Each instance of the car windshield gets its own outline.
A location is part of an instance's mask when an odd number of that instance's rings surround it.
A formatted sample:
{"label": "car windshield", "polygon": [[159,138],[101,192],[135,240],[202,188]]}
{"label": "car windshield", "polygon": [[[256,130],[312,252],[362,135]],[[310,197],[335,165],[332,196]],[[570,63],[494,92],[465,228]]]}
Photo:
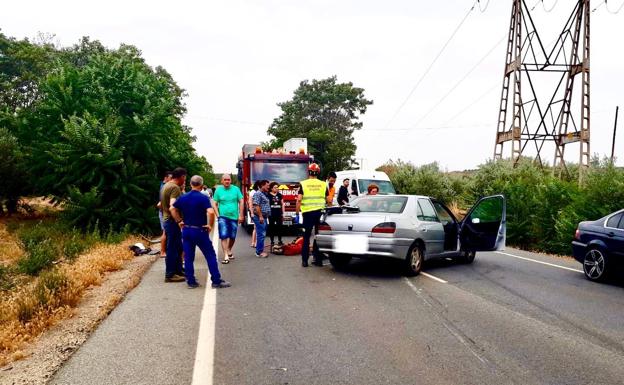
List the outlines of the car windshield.
{"label": "car windshield", "polygon": [[295,183],[307,179],[308,176],[307,171],[308,164],[301,162],[281,162],[259,161],[253,161],[251,164],[251,179],[252,183],[258,180],[263,180],[263,179],[280,183]]}
{"label": "car windshield", "polygon": [[367,190],[369,185],[374,184],[379,187],[379,194],[395,194],[396,192],[391,182],[383,180],[363,179],[358,179],[359,189],[361,193],[366,194],[368,190]]}
{"label": "car windshield", "polygon": [[407,197],[397,196],[366,196],[357,199],[352,202],[352,206],[360,208],[360,212],[377,212],[397,214],[403,212],[407,201]]}

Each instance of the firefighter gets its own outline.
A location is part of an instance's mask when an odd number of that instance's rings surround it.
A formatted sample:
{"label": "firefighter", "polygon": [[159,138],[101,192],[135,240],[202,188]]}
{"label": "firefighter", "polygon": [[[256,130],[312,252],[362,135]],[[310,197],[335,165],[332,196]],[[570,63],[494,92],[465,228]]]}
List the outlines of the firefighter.
{"label": "firefighter", "polygon": [[[313,231],[318,225],[320,221],[322,211],[325,207],[328,194],[328,190],[326,182],[317,179],[320,172],[320,167],[315,163],[311,163],[308,167],[308,179],[300,182],[300,187],[296,204],[296,214],[298,218],[301,211],[302,214],[302,223],[304,230],[304,235],[302,249],[302,267],[308,267],[308,263],[310,250],[310,241]],[[314,257],[313,264],[317,266],[322,266],[322,257],[314,242],[315,247],[313,251]]]}

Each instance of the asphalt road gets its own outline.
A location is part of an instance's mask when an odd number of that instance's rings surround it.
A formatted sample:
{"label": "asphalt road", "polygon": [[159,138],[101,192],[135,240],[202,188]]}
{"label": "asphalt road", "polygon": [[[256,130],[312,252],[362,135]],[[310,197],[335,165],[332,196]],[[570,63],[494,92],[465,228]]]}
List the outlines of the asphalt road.
{"label": "asphalt road", "polygon": [[[299,257],[272,256],[267,259],[254,258],[247,235],[241,235],[235,251],[236,261],[221,267],[222,273],[234,286],[216,292],[216,316],[214,324],[214,384],[621,384],[624,380],[624,288],[615,284],[598,284],[587,281],[574,261],[508,249],[505,253],[478,253],[473,265],[462,265],[447,261],[426,264],[424,272],[431,274],[405,279],[396,265],[385,261],[356,261],[344,272],[334,271],[330,266],[301,268]],[[111,315],[54,378],[53,384],[190,384],[193,377],[201,309],[206,289],[188,290],[184,284],[163,284],[163,260],[156,263],[141,283]],[[199,279],[206,281],[205,262],[197,263]]]}

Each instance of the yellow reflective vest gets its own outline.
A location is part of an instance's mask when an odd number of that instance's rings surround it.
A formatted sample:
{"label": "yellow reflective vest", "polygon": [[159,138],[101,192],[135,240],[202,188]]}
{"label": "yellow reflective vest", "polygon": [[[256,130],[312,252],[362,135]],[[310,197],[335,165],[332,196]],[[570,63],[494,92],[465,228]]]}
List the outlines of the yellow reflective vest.
{"label": "yellow reflective vest", "polygon": [[301,203],[301,212],[304,213],[325,208],[325,197],[327,186],[326,182],[316,179],[308,179],[301,182],[301,188],[303,191],[303,195]]}

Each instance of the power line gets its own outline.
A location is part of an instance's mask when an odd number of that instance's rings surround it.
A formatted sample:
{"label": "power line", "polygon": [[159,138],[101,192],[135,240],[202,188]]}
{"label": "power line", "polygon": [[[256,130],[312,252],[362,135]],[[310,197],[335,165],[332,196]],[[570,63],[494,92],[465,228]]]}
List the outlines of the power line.
{"label": "power line", "polygon": [[200,119],[216,121],[239,124],[250,125],[257,125],[268,126],[267,123],[254,122],[250,121],[244,121],[232,119],[219,118],[206,116],[194,115],[187,115],[186,118],[191,119]]}
{"label": "power line", "polygon": [[488,95],[494,90],[501,85],[499,84],[498,80],[495,84],[494,82],[491,87],[474,100],[448,120],[442,125],[448,125],[476,104],[481,101],[484,97]]}
{"label": "power line", "polygon": [[608,5],[607,0],[604,1],[605,7],[609,13],[614,14],[618,14],[624,7],[624,1],[620,6],[616,11],[612,11],[610,10]]}
{"label": "power line", "polygon": [[[367,129],[366,132],[374,132],[378,131],[391,132],[397,132],[401,131],[403,132],[415,130],[420,131],[434,131],[442,129],[451,129],[485,127],[490,127],[493,125],[490,123],[479,123],[481,124],[467,125],[460,125],[462,126],[454,125],[448,125],[425,127],[412,127],[408,128],[386,129],[381,128],[375,129]],[[363,132],[365,131],[357,131],[357,133]]]}
{"label": "power line", "polygon": [[543,9],[547,13],[549,13],[554,9],[558,2],[558,0],[555,0],[555,1],[552,6],[549,10],[547,10],[543,0],[541,1]]}
{"label": "power line", "polygon": [[475,7],[479,2],[479,0],[476,0],[468,11],[461,20],[445,43],[425,71],[400,105],[392,116],[383,128],[387,128],[395,119],[414,93],[418,88],[422,82],[426,77],[437,61],[450,43]]}
{"label": "power line", "polygon": [[604,5],[608,13],[614,14],[618,14],[624,7],[624,2],[622,3],[616,11],[613,11],[609,8],[607,0],[605,0],[602,2],[591,11],[594,12]]}
{"label": "power line", "polygon": [[487,2],[484,8],[481,8],[481,4],[479,0],[477,1],[478,3],[480,12],[483,13],[487,10],[488,6],[489,6],[490,0],[487,0]]}
{"label": "power line", "polygon": [[503,36],[499,41],[486,52],[472,68],[441,97],[421,118],[416,122],[414,126],[417,126],[431,114],[437,107],[443,103],[446,98],[456,90],[481,64],[486,58],[490,56],[499,45],[505,40],[506,36]]}

